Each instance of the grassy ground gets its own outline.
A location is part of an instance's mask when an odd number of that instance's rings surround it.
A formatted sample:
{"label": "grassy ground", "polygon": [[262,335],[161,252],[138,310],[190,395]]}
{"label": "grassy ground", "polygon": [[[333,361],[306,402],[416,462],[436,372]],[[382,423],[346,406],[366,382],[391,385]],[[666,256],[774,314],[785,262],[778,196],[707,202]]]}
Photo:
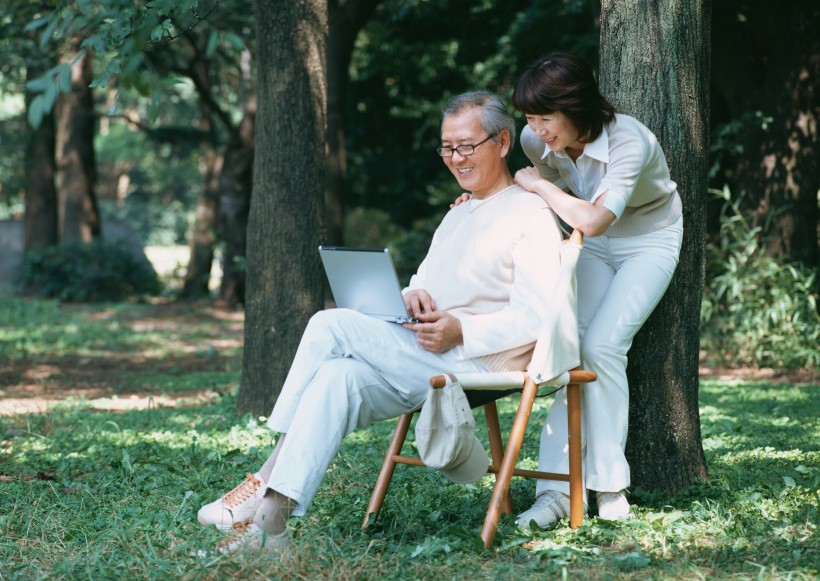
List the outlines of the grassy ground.
{"label": "grassy ground", "polygon": [[[482,550],[478,534],[492,484],[491,476],[469,486],[452,485],[431,470],[399,467],[380,519],[363,532],[359,525],[394,422],[384,422],[347,438],[308,517],[293,521],[293,558],[282,564],[242,557],[195,558],[196,550],[213,548],[221,535],[196,524],[195,510],[237,483],[246,471],[256,469],[272,450],[273,436],[257,417],[236,418],[234,407],[241,362],[242,315],[204,305],[153,305],[63,306],[50,302],[0,298],[0,579],[79,578],[96,579],[211,579],[261,577],[292,579],[814,579],[818,577],[818,487],[820,480],[820,391],[814,374],[807,382],[704,379],[701,386],[701,418],[711,478],[670,498],[640,490],[632,491],[635,519],[610,524],[591,517],[575,532],[564,522],[549,531],[524,536],[505,519],[492,550]],[[526,509],[532,497],[532,481],[513,481],[514,509]],[[537,436],[533,430],[522,453],[525,464],[535,465]],[[503,423],[515,411],[506,402],[500,409]]]}

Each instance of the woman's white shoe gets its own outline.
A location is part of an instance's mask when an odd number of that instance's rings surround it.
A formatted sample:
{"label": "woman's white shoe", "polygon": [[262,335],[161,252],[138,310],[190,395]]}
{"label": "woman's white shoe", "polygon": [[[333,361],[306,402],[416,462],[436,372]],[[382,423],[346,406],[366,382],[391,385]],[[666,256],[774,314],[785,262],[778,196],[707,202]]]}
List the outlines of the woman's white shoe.
{"label": "woman's white shoe", "polygon": [[[530,528],[530,523],[534,521],[537,526],[541,528],[546,528],[550,525],[570,515],[570,502],[568,496],[560,492],[553,490],[546,490],[539,495],[531,508],[517,516],[516,521],[517,525],[524,528]],[[584,514],[588,508],[584,505]]]}
{"label": "woman's white shoe", "polygon": [[631,508],[626,498],[624,490],[619,492],[596,492],[598,508],[598,516],[603,519],[612,521],[625,519],[631,515]]}

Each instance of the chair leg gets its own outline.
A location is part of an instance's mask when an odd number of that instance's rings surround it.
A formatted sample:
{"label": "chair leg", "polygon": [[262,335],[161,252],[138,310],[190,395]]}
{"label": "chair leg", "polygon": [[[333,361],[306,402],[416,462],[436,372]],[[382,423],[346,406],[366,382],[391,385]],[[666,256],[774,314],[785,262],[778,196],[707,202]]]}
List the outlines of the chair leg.
{"label": "chair leg", "polygon": [[492,495],[481,533],[485,548],[490,548],[496,533],[505,497],[509,496],[510,483],[520,451],[538,387],[527,377],[522,393],[517,413],[513,423],[508,442]]}
{"label": "chair leg", "polygon": [[362,528],[366,528],[369,523],[371,513],[374,519],[378,516],[391,481],[397,463],[393,458],[400,453],[406,437],[413,416],[415,412],[412,412],[401,415],[398,421],[373,492],[362,524]]}
{"label": "chair leg", "polygon": [[[484,405],[484,411],[492,460],[493,465],[497,468],[501,466],[504,457],[503,446],[503,442],[500,431],[500,426],[496,403],[493,401]],[[512,514],[512,507],[511,496],[508,490],[504,498],[501,509],[506,514]],[[496,473],[496,483],[499,477]]]}
{"label": "chair leg", "polygon": [[583,489],[581,427],[580,390],[580,384],[569,384],[567,388],[567,400],[569,451],[570,506],[570,525],[572,529],[578,528],[583,520]]}

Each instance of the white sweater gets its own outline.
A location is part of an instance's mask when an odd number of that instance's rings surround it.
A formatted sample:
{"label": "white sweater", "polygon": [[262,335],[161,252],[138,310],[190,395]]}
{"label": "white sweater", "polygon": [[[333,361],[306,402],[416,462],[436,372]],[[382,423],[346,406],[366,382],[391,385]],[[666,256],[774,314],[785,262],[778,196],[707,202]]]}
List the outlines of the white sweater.
{"label": "white sweater", "polygon": [[427,255],[404,292],[417,289],[426,289],[435,301],[438,309],[448,311],[461,321],[464,344],[458,348],[462,358],[480,357],[494,371],[524,370],[530,358],[533,345],[539,334],[560,265],[559,251],[562,238],[555,216],[542,199],[515,185],[482,200],[471,200],[452,209],[445,217],[436,231]]}

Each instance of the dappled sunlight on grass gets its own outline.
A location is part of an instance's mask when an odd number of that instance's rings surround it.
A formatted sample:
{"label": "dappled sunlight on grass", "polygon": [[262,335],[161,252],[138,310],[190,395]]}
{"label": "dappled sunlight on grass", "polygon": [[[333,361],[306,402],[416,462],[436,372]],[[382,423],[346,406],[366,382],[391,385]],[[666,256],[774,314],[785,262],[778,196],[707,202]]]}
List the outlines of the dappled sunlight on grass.
{"label": "dappled sunlight on grass", "polygon": [[144,305],[122,304],[102,308],[95,305],[61,305],[55,301],[25,301],[18,299],[0,300],[0,357],[21,357],[48,353],[54,356],[69,353],[73,356],[94,356],[103,351],[108,356],[118,353],[134,356],[136,351],[140,351],[139,356],[147,357],[144,351],[152,352],[154,357],[207,350],[209,345],[214,348],[238,349],[241,345],[243,319],[242,312],[210,309],[211,315],[199,308],[187,305]]}
{"label": "dappled sunlight on grass", "polygon": [[55,301],[8,300],[0,301],[0,416],[20,413],[45,412],[67,405],[111,411],[201,405],[220,395],[237,393],[241,363],[243,313],[195,304],[173,304],[61,305]]}

